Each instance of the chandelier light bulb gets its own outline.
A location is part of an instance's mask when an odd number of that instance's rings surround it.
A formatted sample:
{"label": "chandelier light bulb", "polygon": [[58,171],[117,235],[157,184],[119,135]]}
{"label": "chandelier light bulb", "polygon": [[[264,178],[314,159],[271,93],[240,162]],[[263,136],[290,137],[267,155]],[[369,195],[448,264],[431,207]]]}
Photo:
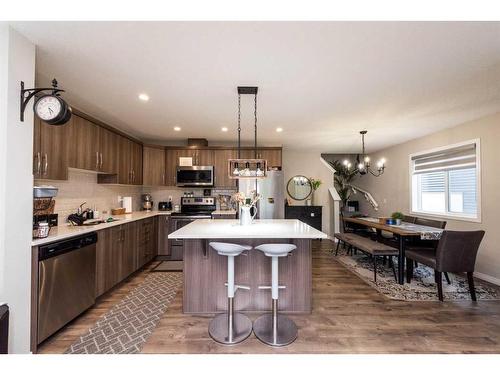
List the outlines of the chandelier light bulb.
{"label": "chandelier light bulb", "polygon": [[345,166],[348,166],[350,164],[348,160],[346,158],[343,162],[344,167]]}
{"label": "chandelier light bulb", "polygon": [[358,166],[358,168],[359,170],[363,170],[364,168],[364,164],[363,163],[359,163]]}
{"label": "chandelier light bulb", "polygon": [[364,159],[365,163],[369,163],[370,162],[370,158],[367,156],[366,155]]}
{"label": "chandelier light bulb", "polygon": [[380,161],[382,165],[385,165],[386,161],[385,158],[382,158]]}
{"label": "chandelier light bulb", "polygon": [[349,162],[347,165],[347,167],[349,170],[352,166],[353,165]]}

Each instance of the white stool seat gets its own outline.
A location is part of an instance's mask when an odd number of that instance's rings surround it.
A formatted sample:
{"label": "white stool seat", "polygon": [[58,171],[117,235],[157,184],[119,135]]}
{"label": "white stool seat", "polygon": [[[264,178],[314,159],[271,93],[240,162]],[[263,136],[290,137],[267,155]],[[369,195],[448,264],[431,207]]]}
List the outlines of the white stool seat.
{"label": "white stool seat", "polygon": [[282,257],[286,256],[292,251],[296,249],[296,245],[290,244],[263,244],[256,247],[254,248],[261,251],[267,256],[270,257]]}
{"label": "white stool seat", "polygon": [[227,312],[218,315],[209,323],[209,334],[215,341],[225,345],[232,345],[243,341],[250,336],[252,329],[252,322],[248,317],[240,313],[234,311],[234,302],[235,292],[239,289],[245,289],[249,290],[251,288],[244,286],[235,284],[235,257],[240,255],[244,251],[251,250],[252,246],[229,243],[215,242],[210,242],[209,246],[213,248],[219,255],[227,257],[227,286],[228,308]]}
{"label": "white stool seat", "polygon": [[[291,319],[278,313],[278,307],[279,289],[284,288],[279,286],[279,271],[278,267],[279,257],[286,257],[292,251],[296,249],[296,245],[287,243],[276,243],[272,244],[263,244],[254,248],[264,253],[267,257],[271,257],[271,282],[272,310],[271,314],[265,314],[256,319],[253,326],[254,335],[261,341],[272,346],[283,346],[291,344],[297,337],[297,326]],[[262,289],[269,287],[259,287]]]}
{"label": "white stool seat", "polygon": [[236,256],[240,255],[243,251],[247,251],[252,249],[252,247],[247,245],[242,245],[229,243],[215,242],[210,242],[209,245],[215,250],[216,250],[219,255],[226,256]]}

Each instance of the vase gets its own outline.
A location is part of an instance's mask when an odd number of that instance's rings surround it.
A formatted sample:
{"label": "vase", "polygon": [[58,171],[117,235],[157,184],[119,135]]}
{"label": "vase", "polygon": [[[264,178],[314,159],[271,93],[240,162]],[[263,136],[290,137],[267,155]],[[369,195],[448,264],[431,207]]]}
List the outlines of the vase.
{"label": "vase", "polygon": [[[241,206],[240,208],[239,217],[240,225],[250,225],[254,219],[257,213],[257,209],[255,206]],[[252,216],[249,210],[253,207],[254,209],[254,213]]]}

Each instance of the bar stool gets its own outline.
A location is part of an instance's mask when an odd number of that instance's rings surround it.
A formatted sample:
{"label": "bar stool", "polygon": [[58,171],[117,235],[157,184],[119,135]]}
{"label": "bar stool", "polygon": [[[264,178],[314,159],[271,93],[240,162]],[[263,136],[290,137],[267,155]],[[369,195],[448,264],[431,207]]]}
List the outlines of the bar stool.
{"label": "bar stool", "polygon": [[[297,325],[290,319],[282,314],[278,315],[278,290],[286,287],[279,286],[278,274],[278,261],[279,257],[286,257],[292,251],[296,249],[296,246],[292,244],[262,244],[254,248],[261,251],[268,257],[271,257],[272,269],[272,283],[271,287],[272,295],[272,313],[260,316],[253,324],[253,329],[256,337],[262,342],[272,346],[283,346],[291,344],[297,337]],[[270,289],[266,286],[262,286],[258,289]]]}
{"label": "bar stool", "polygon": [[252,329],[252,322],[248,317],[240,313],[234,313],[234,295],[237,289],[243,289],[249,290],[249,286],[235,285],[234,276],[234,257],[240,255],[243,251],[252,250],[251,246],[240,245],[236,244],[216,242],[210,242],[209,245],[220,255],[227,256],[228,260],[227,292],[228,298],[228,308],[227,313],[223,313],[216,316],[209,324],[209,334],[213,340],[222,344],[229,345],[240,343],[250,336]]}

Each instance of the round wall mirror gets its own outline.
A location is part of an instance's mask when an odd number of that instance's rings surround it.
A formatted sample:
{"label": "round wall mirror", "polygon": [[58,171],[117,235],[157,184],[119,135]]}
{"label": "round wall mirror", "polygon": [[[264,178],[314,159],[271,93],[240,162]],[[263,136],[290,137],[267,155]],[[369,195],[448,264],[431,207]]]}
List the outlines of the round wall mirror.
{"label": "round wall mirror", "polygon": [[311,181],[307,177],[300,175],[296,175],[289,180],[287,184],[287,191],[291,198],[295,200],[299,200],[299,201],[307,199],[311,195],[312,191]]}

